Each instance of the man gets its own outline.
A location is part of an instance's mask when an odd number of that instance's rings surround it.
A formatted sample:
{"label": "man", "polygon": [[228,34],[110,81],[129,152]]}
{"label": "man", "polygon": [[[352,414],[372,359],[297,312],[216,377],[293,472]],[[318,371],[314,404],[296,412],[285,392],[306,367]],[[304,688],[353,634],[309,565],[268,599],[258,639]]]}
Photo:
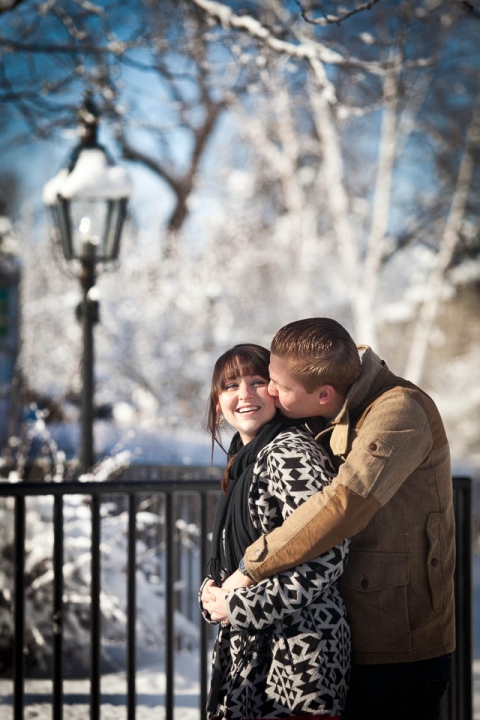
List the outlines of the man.
{"label": "man", "polygon": [[454,523],[449,447],[442,422],[435,404],[422,390],[390,372],[386,364],[367,346],[356,347],[348,332],[337,322],[324,317],[293,322],[279,330],[272,341],[269,390],[283,414],[293,418],[304,418],[319,442],[332,452],[338,466],[338,476],[329,487],[310,498],[289,517],[282,526],[249,546],[237,572],[228,579],[227,589],[258,581],[318,556],[348,536],[352,536],[349,563],[340,583],[352,629],[352,675],[345,719],[393,720],[397,718],[436,720],[440,717],[441,700],[449,681],[454,647]]}

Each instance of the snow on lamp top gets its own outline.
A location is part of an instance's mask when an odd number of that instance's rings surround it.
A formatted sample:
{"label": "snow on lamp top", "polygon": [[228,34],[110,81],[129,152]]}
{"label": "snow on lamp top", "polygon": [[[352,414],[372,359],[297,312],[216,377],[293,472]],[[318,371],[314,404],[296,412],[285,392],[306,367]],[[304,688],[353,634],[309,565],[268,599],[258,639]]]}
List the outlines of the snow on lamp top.
{"label": "snow on lamp top", "polygon": [[58,200],[59,195],[65,199],[80,198],[114,200],[127,198],[131,195],[132,189],[131,182],[125,169],[117,165],[111,165],[103,149],[99,147],[83,147],[79,153],[73,169],[69,172],[67,168],[63,168],[44,186],[42,197],[45,204],[54,205]]}

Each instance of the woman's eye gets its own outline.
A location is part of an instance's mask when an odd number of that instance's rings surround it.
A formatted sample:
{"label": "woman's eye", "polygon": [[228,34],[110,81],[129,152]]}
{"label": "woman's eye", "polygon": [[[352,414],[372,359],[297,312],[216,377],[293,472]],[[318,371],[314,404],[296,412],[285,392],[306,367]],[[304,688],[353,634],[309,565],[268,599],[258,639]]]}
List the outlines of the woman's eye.
{"label": "woman's eye", "polygon": [[263,386],[267,384],[267,381],[265,380],[256,380],[251,384],[256,385]]}
{"label": "woman's eye", "polygon": [[238,387],[238,384],[234,383],[230,383],[226,385],[225,390],[229,390],[234,389]]}

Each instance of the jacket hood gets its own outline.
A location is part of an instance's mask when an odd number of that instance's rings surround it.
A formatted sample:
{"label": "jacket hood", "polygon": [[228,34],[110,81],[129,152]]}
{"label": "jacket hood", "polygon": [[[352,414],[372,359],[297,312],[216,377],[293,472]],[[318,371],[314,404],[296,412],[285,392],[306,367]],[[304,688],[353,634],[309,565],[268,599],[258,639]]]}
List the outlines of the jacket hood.
{"label": "jacket hood", "polygon": [[[336,416],[332,420],[328,429],[332,429],[332,433],[330,443],[331,450],[336,455],[345,455],[348,447],[349,429],[352,411],[359,407],[370,394],[372,386],[375,382],[382,371],[388,370],[387,366],[373,350],[368,345],[359,345],[358,349],[361,356],[361,372],[360,376],[350,389],[342,407]],[[326,430],[319,434],[323,434]]]}

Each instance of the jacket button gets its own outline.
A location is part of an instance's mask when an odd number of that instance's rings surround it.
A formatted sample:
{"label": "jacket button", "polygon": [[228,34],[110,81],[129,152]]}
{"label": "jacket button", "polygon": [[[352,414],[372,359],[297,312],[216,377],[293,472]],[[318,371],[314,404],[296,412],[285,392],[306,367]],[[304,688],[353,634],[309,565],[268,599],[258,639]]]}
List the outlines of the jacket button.
{"label": "jacket button", "polygon": [[439,563],[438,559],[436,558],[432,558],[431,563],[431,564],[433,567],[437,567]]}
{"label": "jacket button", "polygon": [[255,556],[258,556],[260,553],[260,551],[258,550],[255,551]]}
{"label": "jacket button", "polygon": [[368,579],[364,578],[361,582],[361,587],[365,589],[369,587],[369,584]]}
{"label": "jacket button", "polygon": [[372,443],[369,445],[369,449],[372,451],[376,451],[377,449],[377,445],[376,443]]}

